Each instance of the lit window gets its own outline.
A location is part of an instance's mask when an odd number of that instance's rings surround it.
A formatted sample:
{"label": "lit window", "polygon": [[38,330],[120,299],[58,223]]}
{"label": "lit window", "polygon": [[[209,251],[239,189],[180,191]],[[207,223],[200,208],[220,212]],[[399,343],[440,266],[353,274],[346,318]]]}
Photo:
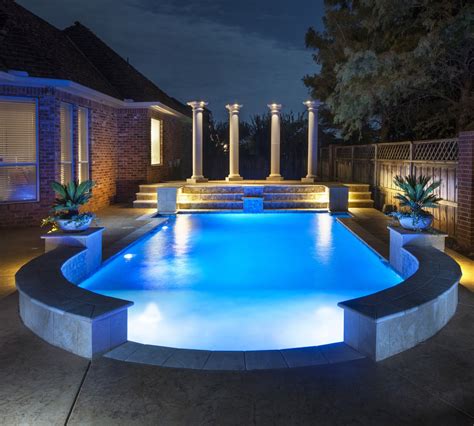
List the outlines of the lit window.
{"label": "lit window", "polygon": [[88,117],[88,109],[80,107],[78,110],[78,172],[78,179],[80,183],[89,179],[89,150]]}
{"label": "lit window", "polygon": [[60,179],[61,183],[66,184],[73,180],[73,132],[72,105],[65,103],[61,103],[60,110],[60,140],[61,144],[60,167]]}
{"label": "lit window", "polygon": [[162,165],[162,121],[155,119],[151,119],[151,165]]}
{"label": "lit window", "polygon": [[0,202],[36,201],[38,199],[37,182],[37,108],[35,99],[0,99]]}

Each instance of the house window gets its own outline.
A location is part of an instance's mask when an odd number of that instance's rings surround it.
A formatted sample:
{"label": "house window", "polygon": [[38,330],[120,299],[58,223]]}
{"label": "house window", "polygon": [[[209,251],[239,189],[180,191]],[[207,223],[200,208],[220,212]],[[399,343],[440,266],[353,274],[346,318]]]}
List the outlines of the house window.
{"label": "house window", "polygon": [[2,98],[0,102],[0,203],[13,202],[38,201],[38,191],[37,184],[38,180],[37,147],[37,106],[35,100],[27,99],[8,99]]}
{"label": "house window", "polygon": [[61,144],[60,149],[60,181],[64,184],[68,183],[74,179],[73,172],[73,109],[71,104],[61,103],[60,110],[60,140]]}
{"label": "house window", "polygon": [[162,165],[162,122],[163,121],[151,118],[151,165]]}
{"label": "house window", "polygon": [[89,118],[88,113],[88,109],[80,107],[78,110],[78,175],[78,179],[80,183],[89,179],[89,135],[88,120]]}

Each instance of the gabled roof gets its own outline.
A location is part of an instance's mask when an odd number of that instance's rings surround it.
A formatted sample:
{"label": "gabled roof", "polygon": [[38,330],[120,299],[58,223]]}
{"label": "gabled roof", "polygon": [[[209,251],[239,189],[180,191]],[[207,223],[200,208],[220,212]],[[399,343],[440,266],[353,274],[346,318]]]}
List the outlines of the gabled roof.
{"label": "gabled roof", "polygon": [[137,102],[160,102],[186,115],[190,114],[189,108],[165,93],[128,63],[84,26],[78,23],[62,31],[27,10],[12,0],[0,0],[0,70],[6,71],[13,70],[25,71],[31,76],[66,80],[70,80],[120,100],[131,99]]}
{"label": "gabled roof", "polygon": [[185,114],[189,114],[189,108],[166,94],[107,45],[90,30],[78,22],[63,31],[87,57],[89,60],[121,94],[122,99],[131,99],[137,102],[158,101]]}

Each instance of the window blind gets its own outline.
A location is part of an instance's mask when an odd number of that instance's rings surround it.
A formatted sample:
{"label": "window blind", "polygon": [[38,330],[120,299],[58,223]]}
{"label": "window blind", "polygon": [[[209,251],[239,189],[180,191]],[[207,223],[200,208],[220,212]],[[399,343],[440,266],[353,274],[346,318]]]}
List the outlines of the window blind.
{"label": "window blind", "polygon": [[66,184],[74,179],[73,174],[73,119],[72,114],[73,112],[71,104],[61,103],[60,110],[60,143],[61,148],[60,159],[60,179],[61,183]]}
{"label": "window blind", "polygon": [[78,179],[80,183],[89,179],[89,150],[88,117],[88,109],[80,107],[78,110],[78,140],[79,144],[78,149]]}
{"label": "window blind", "polygon": [[37,123],[36,100],[26,99],[0,99],[0,202],[36,201],[38,197],[37,190]]}
{"label": "window blind", "polygon": [[159,120],[151,118],[151,165],[162,165],[162,122]]}

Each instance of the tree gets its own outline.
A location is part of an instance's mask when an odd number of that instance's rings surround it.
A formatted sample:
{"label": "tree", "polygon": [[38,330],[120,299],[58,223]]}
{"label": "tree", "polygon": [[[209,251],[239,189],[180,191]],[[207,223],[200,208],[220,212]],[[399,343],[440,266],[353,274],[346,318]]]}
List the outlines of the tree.
{"label": "tree", "polygon": [[311,28],[306,35],[306,45],[315,50],[314,59],[321,67],[320,72],[304,78],[305,84],[312,89],[313,96],[322,99],[326,105],[326,122],[331,120],[344,138],[362,140],[443,137],[453,135],[456,131],[474,128],[474,104],[473,85],[474,63],[474,6],[468,0],[326,0],[325,30],[320,33]]}

